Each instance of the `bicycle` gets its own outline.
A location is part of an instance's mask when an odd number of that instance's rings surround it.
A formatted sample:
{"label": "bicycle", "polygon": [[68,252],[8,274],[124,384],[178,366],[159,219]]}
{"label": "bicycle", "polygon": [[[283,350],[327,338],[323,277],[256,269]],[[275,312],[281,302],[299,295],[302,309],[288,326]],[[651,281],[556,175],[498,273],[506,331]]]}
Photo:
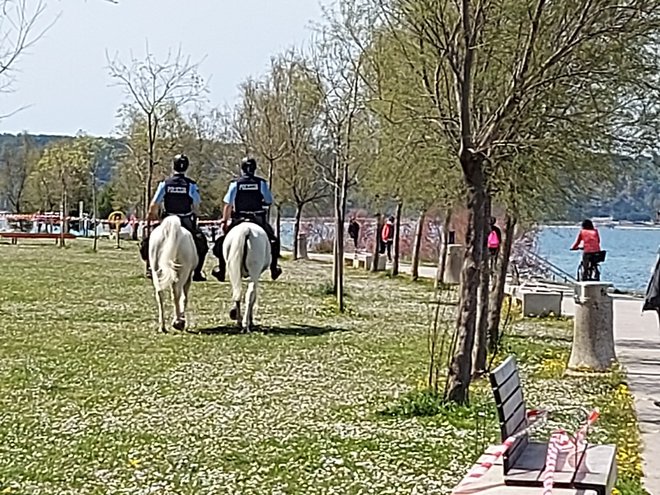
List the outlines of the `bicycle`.
{"label": "bicycle", "polygon": [[[599,264],[604,262],[606,257],[606,251],[601,251],[594,253],[588,253],[586,257],[584,255],[577,269],[577,274],[576,278],[578,282],[587,281],[600,281],[601,274]],[[585,266],[585,257],[587,262],[587,266]]]}

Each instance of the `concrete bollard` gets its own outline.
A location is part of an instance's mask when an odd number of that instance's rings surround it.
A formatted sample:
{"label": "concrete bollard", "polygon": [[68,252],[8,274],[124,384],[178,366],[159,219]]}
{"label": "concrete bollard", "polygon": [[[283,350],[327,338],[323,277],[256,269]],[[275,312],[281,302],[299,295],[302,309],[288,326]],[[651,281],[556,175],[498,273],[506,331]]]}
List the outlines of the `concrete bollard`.
{"label": "concrete bollard", "polygon": [[307,236],[304,234],[299,234],[298,237],[297,241],[298,251],[298,259],[308,259],[307,242]]}
{"label": "concrete bollard", "polygon": [[616,362],[616,358],[613,334],[613,307],[612,298],[606,293],[610,284],[599,282],[581,282],[576,286],[575,303],[574,336],[568,368],[574,370],[583,370],[604,371],[608,369]]}
{"label": "concrete bollard", "polygon": [[465,246],[458,244],[451,244],[446,247],[448,248],[444,279],[444,283],[449,284],[460,284],[460,276],[464,262],[465,252]]}

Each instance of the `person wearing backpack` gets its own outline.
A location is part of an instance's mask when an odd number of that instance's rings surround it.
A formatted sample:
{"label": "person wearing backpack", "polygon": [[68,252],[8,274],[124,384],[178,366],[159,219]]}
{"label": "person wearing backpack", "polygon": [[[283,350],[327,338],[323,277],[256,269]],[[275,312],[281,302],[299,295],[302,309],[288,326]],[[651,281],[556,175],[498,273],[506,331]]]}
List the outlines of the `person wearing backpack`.
{"label": "person wearing backpack", "polygon": [[490,230],[487,239],[487,246],[490,256],[493,261],[496,259],[499,254],[500,247],[502,240],[502,236],[500,228],[496,224],[496,218],[492,217],[490,219]]}

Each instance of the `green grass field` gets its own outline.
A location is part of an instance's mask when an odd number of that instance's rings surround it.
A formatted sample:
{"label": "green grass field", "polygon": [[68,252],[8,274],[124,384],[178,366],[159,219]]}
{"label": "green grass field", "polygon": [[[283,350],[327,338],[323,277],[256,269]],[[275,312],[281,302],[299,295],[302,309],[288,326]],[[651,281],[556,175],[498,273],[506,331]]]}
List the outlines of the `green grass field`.
{"label": "green grass field", "polygon": [[[427,327],[432,317],[433,292],[428,285],[348,271],[348,313],[337,315],[327,291],[331,268],[325,264],[284,262],[285,275],[275,283],[263,276],[256,319],[264,331],[248,335],[236,334],[228,319],[230,286],[213,281],[192,284],[188,321],[198,334],[157,333],[157,315],[151,282],[144,278],[136,246],[129,243],[119,252],[106,242],[94,254],[85,241],[76,241],[64,250],[49,244],[0,245],[0,493],[29,494],[421,494],[448,493],[487,442],[497,440],[491,401],[485,382],[475,385],[471,408],[445,407],[432,417],[380,414],[415,396],[408,393],[423,385],[426,374]],[[574,380],[561,377],[570,344],[569,323],[561,321],[519,322],[505,341],[505,350],[518,353],[525,371],[528,402],[534,406],[573,403],[603,407],[605,413],[592,438],[620,442],[626,455],[619,485],[623,493],[639,494],[638,432],[630,397],[618,376]],[[485,436],[477,434],[474,425],[480,412],[487,414]]]}

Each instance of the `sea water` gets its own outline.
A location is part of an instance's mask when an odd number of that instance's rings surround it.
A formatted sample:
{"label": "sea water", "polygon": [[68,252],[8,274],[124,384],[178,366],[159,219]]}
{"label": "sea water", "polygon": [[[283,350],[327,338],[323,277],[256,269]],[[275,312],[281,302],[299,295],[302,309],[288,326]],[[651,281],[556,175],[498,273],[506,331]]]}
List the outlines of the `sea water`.
{"label": "sea water", "polygon": [[[618,289],[626,290],[643,291],[646,287],[654,266],[660,243],[660,229],[652,227],[632,226],[597,226],[601,240],[601,248],[607,252],[606,259],[601,266],[601,280],[610,282]],[[542,227],[538,239],[538,254],[565,271],[571,274],[575,274],[581,259],[582,251],[569,251],[579,232],[579,227],[552,227]]]}
{"label": "sea water", "polygon": [[[601,248],[607,252],[606,260],[601,266],[601,280],[611,282],[616,288],[623,290],[644,291],[653,269],[660,244],[660,228],[639,226],[616,226],[597,226],[601,239]],[[545,226],[540,229],[537,240],[538,254],[574,277],[582,255],[582,251],[569,251],[579,231],[579,227],[557,226]],[[281,240],[283,247],[292,247],[293,223],[287,219],[282,221]],[[330,221],[325,229],[323,237],[332,237],[332,223]]]}

